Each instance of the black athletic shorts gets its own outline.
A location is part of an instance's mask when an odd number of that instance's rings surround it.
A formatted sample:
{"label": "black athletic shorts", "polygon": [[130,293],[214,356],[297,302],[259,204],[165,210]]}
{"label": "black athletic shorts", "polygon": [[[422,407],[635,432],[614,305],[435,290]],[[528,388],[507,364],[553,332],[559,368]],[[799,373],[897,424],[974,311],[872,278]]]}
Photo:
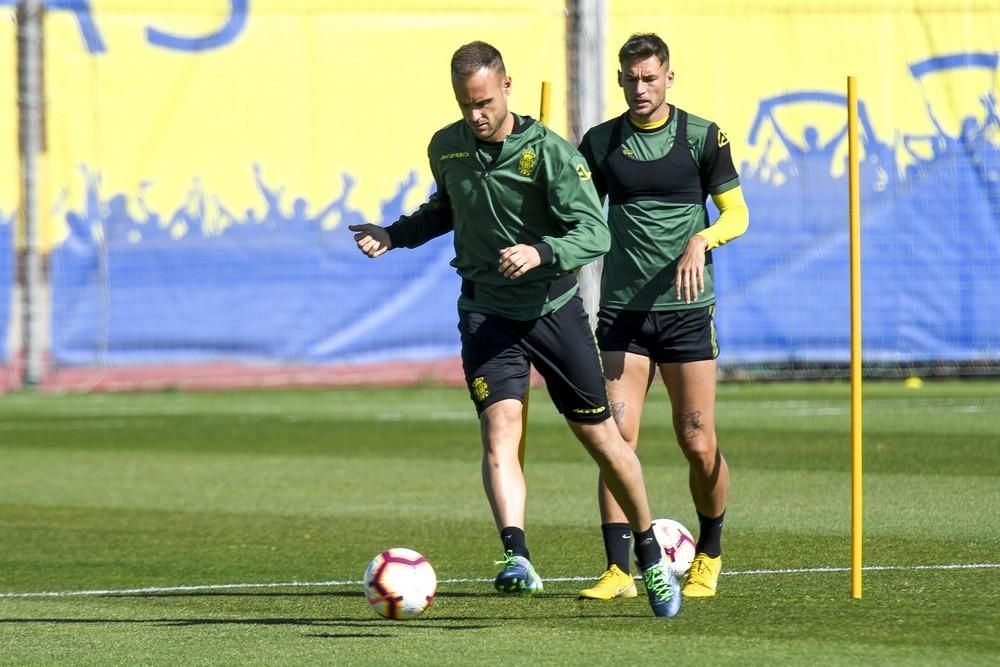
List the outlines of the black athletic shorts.
{"label": "black athletic shorts", "polygon": [[459,310],[459,330],[461,335],[463,367],[470,395],[479,413],[500,400],[511,398],[523,401],[529,386],[531,364],[535,367],[545,380],[550,397],[558,410],[568,420],[581,423],[600,423],[611,415],[599,355],[589,321],[579,296],[575,297],[555,311],[534,320],[518,321],[495,315]]}
{"label": "black athletic shorts", "polygon": [[635,311],[603,308],[599,311],[596,333],[600,349],[605,352],[624,351],[650,357],[656,364],[689,362],[716,359],[719,353],[714,322],[714,304],[700,308],[670,311]]}

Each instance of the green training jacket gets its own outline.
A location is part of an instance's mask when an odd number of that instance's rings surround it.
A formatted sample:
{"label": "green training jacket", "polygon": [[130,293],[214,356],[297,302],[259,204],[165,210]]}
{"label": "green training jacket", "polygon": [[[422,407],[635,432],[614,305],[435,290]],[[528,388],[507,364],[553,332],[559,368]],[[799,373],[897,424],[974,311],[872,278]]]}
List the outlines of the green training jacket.
{"label": "green training jacket", "polygon": [[[393,247],[414,248],[453,229],[455,256],[451,263],[464,281],[458,307],[466,311],[490,313],[517,320],[531,320],[561,307],[577,290],[573,271],[603,255],[610,248],[610,235],[586,160],[573,146],[535,119],[515,115],[515,130],[501,143],[478,142],[463,119],[436,132],[428,146],[428,155],[437,190],[426,203],[386,228]],[[515,280],[499,274],[499,250],[519,243],[537,247],[543,264]]]}

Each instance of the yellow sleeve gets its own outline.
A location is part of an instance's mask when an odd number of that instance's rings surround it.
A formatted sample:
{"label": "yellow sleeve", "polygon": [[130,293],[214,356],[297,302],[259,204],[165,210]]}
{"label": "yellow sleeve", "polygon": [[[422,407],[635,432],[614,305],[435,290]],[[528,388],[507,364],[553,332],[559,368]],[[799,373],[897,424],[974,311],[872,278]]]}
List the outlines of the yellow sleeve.
{"label": "yellow sleeve", "polygon": [[719,194],[713,194],[711,198],[721,213],[716,221],[708,228],[698,233],[698,236],[705,238],[708,244],[706,251],[720,246],[740,236],[749,228],[749,211],[744,199],[741,187],[738,186]]}

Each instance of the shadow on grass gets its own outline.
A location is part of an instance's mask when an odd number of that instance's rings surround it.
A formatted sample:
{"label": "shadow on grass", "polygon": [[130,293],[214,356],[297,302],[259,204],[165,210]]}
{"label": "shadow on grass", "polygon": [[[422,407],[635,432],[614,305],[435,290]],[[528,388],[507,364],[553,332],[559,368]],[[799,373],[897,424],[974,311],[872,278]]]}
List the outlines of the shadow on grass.
{"label": "shadow on grass", "polygon": [[[374,630],[399,629],[429,630],[477,630],[495,627],[500,623],[500,619],[485,618],[481,619],[442,617],[434,617],[408,621],[392,621],[380,618],[375,618],[363,620],[355,618],[267,618],[245,619],[206,619],[202,618],[180,619],[161,618],[151,619],[60,618],[0,619],[0,625],[30,625],[34,624],[77,625],[145,625],[165,627],[228,626],[288,626],[354,628],[370,628]],[[306,636],[323,637],[344,637],[348,636],[371,637],[388,635],[368,633],[334,634],[323,633]],[[492,621],[484,624],[469,624],[470,620]]]}
{"label": "shadow on grass", "polygon": [[[395,637],[402,633],[432,630],[465,631],[491,629],[510,622],[531,622],[542,614],[547,619],[564,618],[568,619],[642,617],[649,616],[644,604],[640,610],[626,611],[618,604],[596,604],[584,601],[566,608],[565,601],[578,599],[575,594],[546,593],[523,601],[522,615],[517,613],[518,605],[505,607],[502,615],[448,616],[432,613],[410,621],[392,621],[373,615],[368,618],[355,617],[174,618],[125,619],[121,618],[68,618],[48,617],[26,618],[0,618],[0,625],[129,625],[176,628],[210,626],[278,627],[285,626],[322,629],[327,631],[307,634],[303,636],[323,639]],[[94,597],[109,598],[250,598],[304,597],[363,598],[361,591],[284,592],[273,591],[175,591],[177,592],[108,594]],[[446,591],[437,593],[438,599],[478,599],[522,602],[487,590],[481,591]]]}
{"label": "shadow on grass", "polygon": [[[326,597],[349,598],[364,598],[364,592],[360,591],[353,591],[281,592],[271,591],[263,592],[241,591],[185,591],[109,593],[87,597],[108,599],[123,598],[226,598],[259,597],[263,598],[294,597]],[[481,591],[438,591],[436,595],[437,599],[454,598],[491,598],[504,599],[494,591],[490,590]],[[533,597],[537,600],[555,600],[578,599],[577,594],[567,593],[546,593]],[[516,599],[517,595],[505,596],[509,599]]]}
{"label": "shadow on grass", "polygon": [[142,592],[110,593],[92,597],[109,598],[225,598],[259,597],[263,598],[292,597],[334,597],[353,598],[364,597],[364,593],[360,591],[279,592],[271,591],[256,592],[210,591],[169,591],[156,593]]}
{"label": "shadow on grass", "polygon": [[[476,630],[497,627],[501,624],[520,621],[531,622],[535,615],[516,616],[508,611],[501,616],[455,616],[429,615],[408,621],[394,621],[375,616],[371,618],[345,617],[310,618],[306,617],[224,618],[150,618],[146,619],[37,617],[33,618],[0,618],[0,626],[9,625],[144,625],[166,627],[228,626],[288,626],[362,628],[383,629],[392,628],[452,630]],[[567,619],[643,617],[649,616],[648,610],[624,613],[620,607],[613,609],[611,605],[593,606],[587,611],[596,613],[582,613],[580,608],[545,614],[547,619],[563,618]],[[579,607],[591,607],[588,603]]]}
{"label": "shadow on grass", "polygon": [[389,633],[345,633],[341,634],[321,633],[316,634],[306,634],[305,637],[324,639],[364,639],[368,638],[373,639],[396,638],[399,634]]}

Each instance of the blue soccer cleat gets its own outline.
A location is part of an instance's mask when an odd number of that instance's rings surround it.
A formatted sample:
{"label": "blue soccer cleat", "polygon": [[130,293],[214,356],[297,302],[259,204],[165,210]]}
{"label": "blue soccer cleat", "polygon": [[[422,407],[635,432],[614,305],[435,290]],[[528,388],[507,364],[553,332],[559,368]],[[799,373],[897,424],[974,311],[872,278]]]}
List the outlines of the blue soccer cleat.
{"label": "blue soccer cleat", "polygon": [[662,558],[658,562],[643,571],[643,577],[652,612],[657,616],[666,617],[674,617],[680,612],[682,598],[680,586],[672,571],[670,562],[666,558]]}
{"label": "blue soccer cleat", "polygon": [[506,551],[503,560],[495,562],[499,565],[504,565],[504,569],[496,576],[494,583],[496,590],[503,594],[512,594],[530,596],[543,591],[543,583],[529,560],[522,556],[516,556],[510,551]]}

